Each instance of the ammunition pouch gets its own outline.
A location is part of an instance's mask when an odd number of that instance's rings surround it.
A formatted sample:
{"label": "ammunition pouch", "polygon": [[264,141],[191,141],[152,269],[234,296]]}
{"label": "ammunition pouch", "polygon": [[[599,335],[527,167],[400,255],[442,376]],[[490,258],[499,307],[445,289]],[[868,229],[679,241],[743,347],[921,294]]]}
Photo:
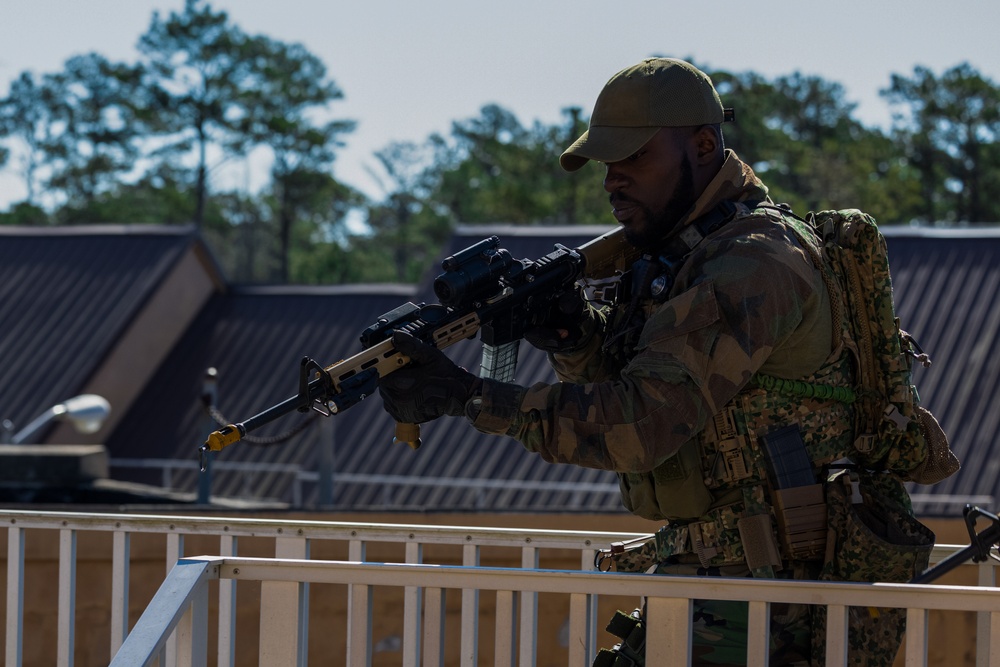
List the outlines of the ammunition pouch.
{"label": "ammunition pouch", "polygon": [[[901,480],[889,473],[859,473],[845,470],[832,475],[826,486],[828,514],[828,535],[825,559],[819,580],[865,582],[907,582],[926,569],[935,540],[935,534],[912,515]],[[862,667],[887,667],[892,665],[905,631],[905,609],[849,607],[849,644],[850,664]],[[813,656],[825,656],[826,609],[823,605],[812,608],[813,638]]]}
{"label": "ammunition pouch", "polygon": [[823,558],[826,550],[827,534],[827,507],[822,483],[783,489],[777,489],[773,491],[774,510],[781,547],[786,560],[801,561],[817,561]]}
{"label": "ammunition pouch", "polygon": [[702,516],[713,504],[714,498],[705,484],[701,458],[696,442],[687,442],[672,456],[651,471],[638,473],[618,473],[620,490],[623,504],[629,512],[650,520],[689,520]]}

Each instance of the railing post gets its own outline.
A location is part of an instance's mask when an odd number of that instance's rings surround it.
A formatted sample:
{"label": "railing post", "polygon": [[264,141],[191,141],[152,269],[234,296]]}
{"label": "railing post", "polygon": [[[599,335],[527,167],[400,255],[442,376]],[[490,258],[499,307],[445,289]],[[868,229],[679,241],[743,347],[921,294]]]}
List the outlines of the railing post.
{"label": "railing post", "polygon": [[445,590],[437,587],[431,587],[424,590],[424,602],[423,663],[424,667],[444,667],[445,594]]}
{"label": "railing post", "polygon": [[[979,612],[977,616],[976,667],[1000,667],[1000,647],[995,645],[1000,641],[1000,634],[996,634],[996,629],[991,630],[991,625],[994,621],[993,617],[998,615],[984,612]],[[996,568],[992,559],[988,559],[978,564],[978,586],[996,587]],[[998,655],[998,659],[994,660],[993,655]]]}
{"label": "railing post", "polygon": [[515,615],[514,592],[499,590],[496,595],[496,623],[495,638],[494,667],[512,667],[515,653],[515,640],[514,625]]}
{"label": "railing post", "polygon": [[[585,643],[587,664],[591,663],[597,652],[597,632],[598,596],[588,594],[585,612],[586,628]],[[586,549],[581,552],[581,562],[580,567],[581,571],[591,572],[596,570],[595,557],[597,552],[592,549]],[[588,539],[587,545],[591,544]]]}
{"label": "railing post", "polygon": [[[537,593],[524,591],[519,594],[520,602],[520,644],[519,667],[532,667],[535,663],[537,648]],[[524,546],[522,550],[521,568],[526,569],[538,569],[538,553],[536,548],[532,546]]]}
{"label": "railing post", "polygon": [[849,607],[842,605],[832,604],[827,606],[827,621],[826,654],[825,658],[827,667],[844,667],[847,663],[848,649],[848,613]]}
{"label": "railing post", "polygon": [[907,667],[927,667],[927,648],[928,616],[927,609],[907,609],[906,616],[905,649]]}
{"label": "railing post", "polygon": [[[474,667],[478,665],[479,589],[463,589],[461,596],[461,622],[460,663],[461,667]],[[462,564],[466,567],[478,567],[480,563],[480,548],[477,544],[468,543],[463,546],[463,555]]]}
{"label": "railing post", "polygon": [[130,533],[123,530],[115,530],[113,536],[112,579],[111,624],[110,650],[112,659],[121,646],[128,633],[128,611],[129,589],[130,555]]}
{"label": "railing post", "polygon": [[[261,586],[260,641],[259,657],[261,666],[287,667],[304,665],[307,648],[308,608],[308,584],[299,582],[263,581]],[[276,538],[275,543],[275,558],[307,559],[309,549],[308,540],[301,538]]]}
{"label": "railing post", "polygon": [[[168,576],[183,555],[184,547],[184,535],[174,532],[167,533],[166,558],[166,567]],[[178,640],[176,633],[168,639],[164,647],[165,655],[164,660],[160,662],[167,667],[175,667],[177,664],[177,644]]]}
{"label": "railing post", "polygon": [[76,585],[76,531],[72,529],[61,529],[59,540],[59,576],[57,648],[57,667],[72,667],[74,656]]}
{"label": "railing post", "polygon": [[[348,593],[347,664],[353,667],[371,667],[371,627],[372,589],[369,585],[355,584],[348,584]],[[349,561],[363,562],[365,558],[365,543],[360,540],[350,540],[349,545]]]}
{"label": "railing post", "polygon": [[[218,667],[232,667],[235,663],[236,607],[236,582],[228,578],[219,580],[218,642]],[[223,535],[220,539],[220,556],[224,557],[237,555],[237,538],[232,535]]]}
{"label": "railing post", "polygon": [[569,626],[569,665],[584,665],[592,657],[589,653],[587,639],[589,632],[588,598],[588,594],[570,594]]}
{"label": "railing post", "polygon": [[646,604],[647,619],[646,648],[646,665],[691,665],[691,642],[693,603],[691,599],[677,598],[649,597]]}
{"label": "railing post", "polygon": [[[420,649],[421,589],[417,587],[409,586],[404,588],[403,627],[403,667],[417,667],[419,663]],[[405,563],[417,564],[422,562],[423,553],[421,544],[412,541],[405,544]]]}
{"label": "railing post", "polygon": [[5,663],[8,667],[21,667],[22,661],[23,631],[24,571],[24,530],[12,524],[7,530],[8,543],[7,564],[6,642]]}
{"label": "railing post", "polygon": [[748,604],[748,667],[767,666],[770,650],[769,644],[770,634],[770,608],[767,602],[754,601]]}
{"label": "railing post", "polygon": [[989,657],[989,667],[1000,667],[1000,612],[990,612],[990,627],[987,652]]}

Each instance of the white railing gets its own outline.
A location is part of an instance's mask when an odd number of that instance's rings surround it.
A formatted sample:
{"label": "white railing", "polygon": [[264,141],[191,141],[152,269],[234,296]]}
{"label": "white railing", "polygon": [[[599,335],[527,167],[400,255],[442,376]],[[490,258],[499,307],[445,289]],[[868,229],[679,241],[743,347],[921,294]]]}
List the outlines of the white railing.
{"label": "white railing", "polygon": [[[779,580],[667,577],[532,569],[447,567],[281,559],[250,559],[203,557],[180,560],[110,666],[147,665],[161,654],[167,638],[175,629],[180,637],[177,664],[204,666],[207,654],[208,580],[257,580],[276,587],[267,615],[284,621],[261,646],[259,665],[303,665],[302,641],[303,627],[301,583],[350,584],[355,602],[350,618],[347,665],[371,665],[368,636],[370,606],[362,602],[372,586],[406,587],[426,593],[423,665],[444,665],[440,638],[442,592],[446,589],[496,591],[496,645],[492,666],[514,666],[515,595],[561,594],[570,596],[569,665],[586,665],[593,657],[585,648],[593,629],[587,606],[594,596],[623,594],[646,598],[646,664],[668,667],[690,665],[692,600],[696,598],[749,601],[748,666],[767,666],[770,603],[825,604],[828,610],[826,665],[847,665],[848,607],[854,606],[907,608],[906,666],[927,666],[928,611],[957,610],[987,613],[991,631],[984,664],[1000,667],[1000,589],[988,587],[828,583]],[[416,643],[403,647],[404,664],[417,666],[420,655]]]}
{"label": "white railing", "polygon": [[[445,590],[460,591],[461,605],[456,629],[449,626],[448,643],[459,646],[459,665],[480,665],[480,591],[491,591],[484,604],[495,604],[493,665],[534,665],[538,649],[538,595],[569,596],[568,659],[571,666],[587,665],[596,651],[597,628],[608,620],[596,614],[598,600],[608,596],[648,597],[650,632],[649,655],[668,664],[687,664],[691,598],[745,599],[751,603],[750,665],[764,665],[767,605],[782,601],[829,605],[829,665],[843,664],[848,605],[903,607],[908,609],[907,665],[926,665],[929,610],[961,610],[977,613],[976,664],[1000,667],[1000,598],[991,561],[979,566],[979,587],[839,584],[805,582],[652,577],[592,572],[595,549],[636,534],[225,518],[0,511],[0,524],[7,528],[6,666],[21,666],[24,643],[40,639],[25,636],[23,607],[25,600],[25,546],[39,534],[58,535],[58,620],[55,640],[57,665],[72,665],[76,633],[77,535],[99,532],[111,537],[110,656],[119,664],[206,665],[209,637],[209,582],[218,587],[215,665],[235,665],[237,580],[260,582],[260,638],[258,662],[262,665],[308,664],[309,584],[347,584],[346,664],[364,666],[372,663],[372,595],[375,587],[402,589],[401,640],[402,665],[444,665]],[[129,631],[130,570],[132,537],[145,534],[167,536],[162,562],[169,574],[135,626]],[[482,547],[516,549],[517,568],[481,567],[480,558]],[[390,542],[402,549],[399,563],[365,563],[367,547]],[[239,538],[267,539],[275,558],[237,557]],[[346,560],[309,560],[313,546],[334,541],[346,549]],[[573,570],[538,569],[540,558],[568,552],[579,567]],[[424,547],[457,550],[461,565],[426,563]],[[214,556],[185,557],[185,537],[198,546]],[[932,560],[940,560],[958,547],[937,547]]]}
{"label": "white railing", "polygon": [[[424,547],[451,547],[464,567],[479,566],[482,548],[516,550],[522,568],[537,568],[540,559],[550,553],[576,552],[580,570],[592,569],[595,550],[616,540],[637,537],[634,533],[529,530],[521,529],[227,518],[12,511],[0,511],[0,525],[6,527],[8,545],[6,627],[6,666],[21,666],[21,650],[24,644],[23,607],[25,596],[25,544],[36,532],[59,534],[59,613],[57,631],[58,665],[71,665],[75,635],[76,549],[78,534],[99,533],[112,536],[110,639],[111,656],[115,655],[128,633],[131,551],[133,537],[165,534],[164,573],[170,570],[185,554],[185,540],[203,542],[209,538],[211,547],[199,545],[200,553],[212,553],[227,557],[236,556],[241,538],[252,538],[259,547],[260,537],[270,541],[273,555],[279,558],[308,558],[316,543],[336,543],[345,547],[348,561],[365,561],[370,546],[392,544],[402,548],[401,561],[413,564],[424,563]],[[236,590],[230,579],[219,583],[218,665],[234,665]],[[478,641],[478,590],[462,590],[461,637],[462,665],[475,665]],[[523,665],[534,658],[537,611],[537,598],[529,593],[520,600],[520,644]],[[420,590],[405,590],[403,639],[404,653],[418,637],[416,604],[420,599]],[[271,587],[262,586],[262,607],[266,607]],[[168,664],[172,664],[173,651],[167,651]],[[265,634],[271,626],[262,622]]]}

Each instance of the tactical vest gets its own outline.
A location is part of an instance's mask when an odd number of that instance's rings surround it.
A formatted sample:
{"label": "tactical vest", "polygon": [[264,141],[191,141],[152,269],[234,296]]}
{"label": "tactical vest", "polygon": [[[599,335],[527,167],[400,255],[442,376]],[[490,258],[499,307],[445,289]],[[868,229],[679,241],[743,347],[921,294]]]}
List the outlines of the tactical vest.
{"label": "tactical vest", "polygon": [[[825,466],[849,455],[852,450],[854,415],[849,400],[853,377],[852,360],[847,347],[840,344],[816,373],[793,382],[757,376],[712,418],[697,438],[685,443],[675,455],[650,472],[618,474],[623,501],[627,510],[649,519],[670,522],[656,534],[656,557],[658,561],[681,560],[706,568],[745,565],[757,576],[773,576],[785,561],[822,560],[826,535],[826,509],[821,482]],[[833,309],[841,307],[840,294],[830,293]],[[647,314],[657,305],[646,300],[641,311]],[[834,326],[840,328],[843,318],[833,317]],[[841,330],[832,333],[840,341]]]}

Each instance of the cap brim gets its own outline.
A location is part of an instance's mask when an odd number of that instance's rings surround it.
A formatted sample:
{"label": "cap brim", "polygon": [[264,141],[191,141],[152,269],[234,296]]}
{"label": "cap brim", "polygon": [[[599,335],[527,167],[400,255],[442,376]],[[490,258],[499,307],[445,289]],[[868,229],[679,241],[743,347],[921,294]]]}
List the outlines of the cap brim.
{"label": "cap brim", "polygon": [[593,160],[606,163],[620,161],[632,155],[648,142],[660,129],[659,127],[623,127],[597,126],[589,129],[560,156],[560,164],[563,169],[570,172],[578,170],[589,160]]}

